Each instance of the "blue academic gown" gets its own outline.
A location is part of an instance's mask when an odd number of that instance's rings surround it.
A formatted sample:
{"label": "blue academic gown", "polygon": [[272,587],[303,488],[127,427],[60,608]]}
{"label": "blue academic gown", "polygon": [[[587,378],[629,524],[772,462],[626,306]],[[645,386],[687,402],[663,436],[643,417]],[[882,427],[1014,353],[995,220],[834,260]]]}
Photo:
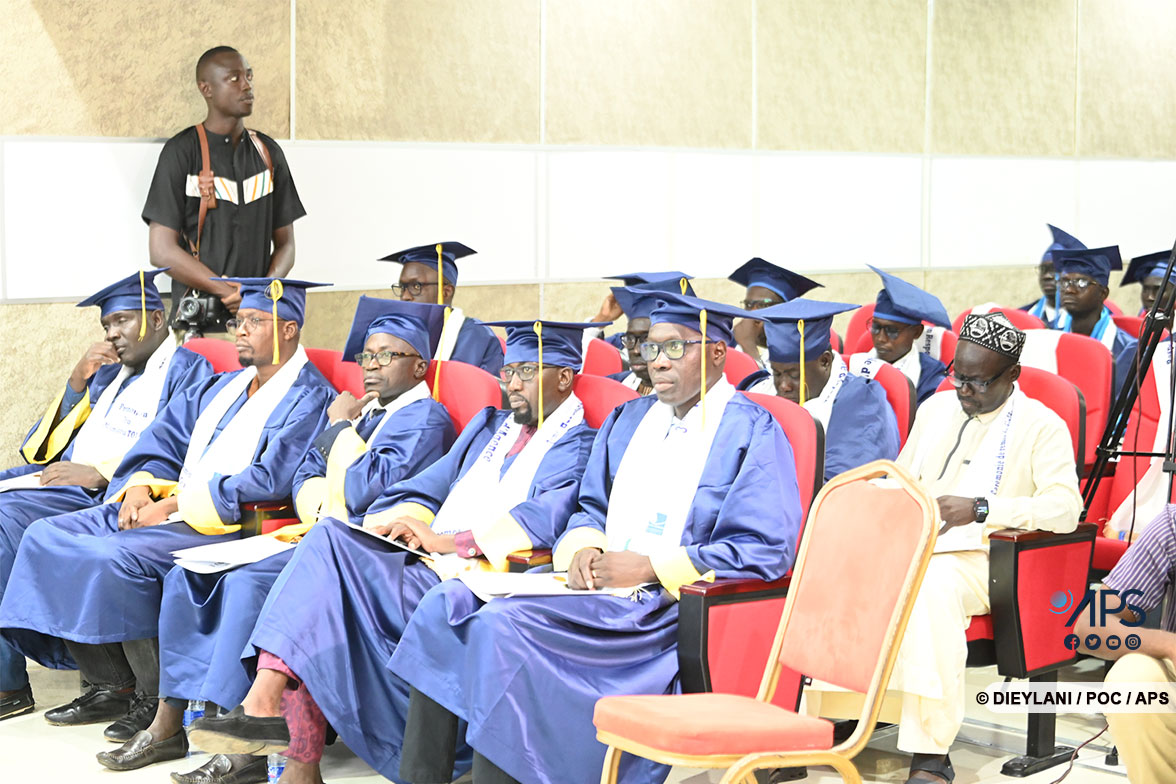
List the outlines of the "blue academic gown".
{"label": "blue academic gown", "polygon": [[[348,747],[389,780],[398,780],[401,747],[409,700],[408,686],[388,673],[386,665],[411,614],[426,591],[441,581],[427,565],[392,545],[350,529],[330,517],[316,525],[293,552],[293,556],[271,589],[251,638],[246,660],[262,649],[280,657],[305,684],[328,721]],[[584,423],[569,430],[544,456],[531,483],[528,498],[509,512],[536,548],[551,547],[575,508],[580,482],[595,432]],[[456,482],[465,475],[510,412],[487,408],[468,424],[446,456],[421,473],[392,487],[371,507],[370,515],[407,503],[417,503],[436,513]],[[458,759],[454,778],[470,766],[468,748]],[[503,466],[504,473],[514,461],[513,456]]]}
{"label": "blue academic gown", "polygon": [[[0,600],[3,595],[21,541],[27,528],[38,519],[84,509],[101,503],[105,491],[74,486],[62,486],[31,490],[16,490],[0,493]],[[164,379],[157,411],[162,411],[170,400],[212,374],[212,367],[204,357],[181,347],[173,355]],[[59,460],[68,461],[72,458],[74,437],[81,428],[80,424],[69,432],[67,446],[54,452],[49,445],[49,438],[36,438],[41,422],[40,418],[28,432],[22,445],[22,456],[33,455],[35,462],[0,472],[0,480],[30,473],[43,469],[44,465]],[[88,380],[83,396],[66,415],[83,406],[88,408],[114,380],[122,368],[119,363],[101,366]],[[72,662],[63,645],[52,643],[40,654],[67,666]],[[119,391],[120,396],[142,377],[138,375],[127,379]],[[12,655],[10,651],[0,649],[0,656]],[[52,417],[57,412],[48,410],[45,415]],[[8,688],[9,684],[0,684],[0,688]],[[64,422],[57,427],[70,427]],[[0,648],[7,646],[0,640]]]}
{"label": "blue academic gown", "polygon": [[916,395],[917,403],[920,404],[933,395],[946,377],[947,373],[945,364],[939,360],[926,353],[920,352],[918,356],[921,370],[919,383],[916,389]]}
{"label": "blue academic gown", "polygon": [[850,373],[845,379],[833,403],[825,438],[824,476],[826,481],[839,474],[877,459],[895,459],[900,451],[899,433],[894,411],[889,404],[884,390],[880,384]]}
{"label": "blue academic gown", "polygon": [[[389,663],[391,671],[468,723],[467,740],[473,748],[524,784],[589,784],[599,779],[605,749],[596,739],[591,717],[596,700],[605,695],[678,692],[677,603],[667,590],[655,590],[633,599],[582,596],[500,599],[484,605],[462,584],[451,580],[430,591],[421,601]],[[792,565],[802,518],[792,450],[769,413],[741,395],[727,405],[696,492],[681,542],[690,561],[702,573],[713,570],[716,577],[779,579]],[[627,402],[610,415],[597,436],[582,483],[579,507],[563,537],[585,535],[577,529],[590,528],[603,533],[612,482],[636,427],[656,399],[648,397]],[[621,766],[622,782],[661,781],[667,769],[627,755]]]}
{"label": "blue academic gown", "polygon": [[[169,697],[210,700],[221,706],[236,706],[248,691],[253,673],[241,667],[241,655],[273,582],[294,553],[289,551],[215,575],[198,574],[175,566],[165,577],[159,624],[160,670],[160,694]],[[443,456],[455,440],[454,427],[444,406],[428,398],[412,402],[391,414],[369,447],[352,459],[353,450],[371,437],[384,416],[365,417],[355,425],[344,421],[321,432],[295,475],[293,496],[302,503],[300,492],[305,485],[314,494],[316,482],[327,482],[329,456],[337,443],[342,451],[331,459],[332,473],[341,473],[349,520],[360,524],[367,508],[382,490],[421,471]],[[299,514],[312,524],[318,506]]]}
{"label": "blue academic gown", "polygon": [[[1055,328],[1056,315],[1053,321],[1046,317],[1044,307],[1048,301],[1043,295],[1041,298],[1018,308],[1019,310],[1031,313],[1041,319],[1047,328]],[[1049,302],[1050,305],[1057,307],[1055,302]],[[1040,311],[1040,315],[1036,314]]]}
{"label": "blue academic gown", "polygon": [[[145,473],[159,480],[177,480],[197,416],[238,371],[212,376],[169,403],[146,430],[118,468],[102,505],[37,521],[26,531],[0,609],[0,630],[20,651],[50,667],[59,663],[39,660],[36,641],[45,635],[94,644],[156,637],[163,578],[173,565],[173,550],[240,537],[238,532],[205,535],[182,521],[118,532],[117,522],[122,486],[135,474]],[[314,439],[326,423],[326,409],[337,393],[309,361],[265,424],[250,466],[231,476],[216,475],[207,485],[208,496],[222,524],[229,525],[240,519],[242,503],[279,500],[290,496],[295,472]],[[214,432],[213,440],[248,399],[244,393],[230,407]]]}
{"label": "blue academic gown", "polygon": [[504,356],[501,343],[493,332],[479,321],[466,316],[458,334],[450,360],[459,361],[479,367],[497,377],[503,363]]}

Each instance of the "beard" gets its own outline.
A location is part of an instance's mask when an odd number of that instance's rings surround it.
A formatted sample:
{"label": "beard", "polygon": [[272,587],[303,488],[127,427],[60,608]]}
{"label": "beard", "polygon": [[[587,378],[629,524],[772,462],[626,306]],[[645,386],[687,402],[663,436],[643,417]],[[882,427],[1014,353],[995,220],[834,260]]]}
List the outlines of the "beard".
{"label": "beard", "polygon": [[535,417],[531,407],[528,405],[521,409],[512,409],[514,423],[526,426],[535,425]]}

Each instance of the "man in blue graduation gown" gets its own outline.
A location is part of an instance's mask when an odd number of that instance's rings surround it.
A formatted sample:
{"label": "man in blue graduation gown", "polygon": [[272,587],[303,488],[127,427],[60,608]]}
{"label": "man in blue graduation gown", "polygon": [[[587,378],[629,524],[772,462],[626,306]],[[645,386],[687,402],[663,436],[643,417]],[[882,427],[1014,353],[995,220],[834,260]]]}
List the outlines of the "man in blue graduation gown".
{"label": "man in blue graduation gown", "polygon": [[[0,472],[0,482],[20,482],[22,477],[39,485],[34,489],[0,491],[0,598],[10,574],[19,544],[27,527],[40,518],[87,508],[99,504],[119,462],[166,402],[213,373],[210,364],[199,354],[177,347],[166,325],[162,300],[152,280],[161,270],[134,274],[116,282],[80,302],[79,307],[98,305],[105,340],[91,345],[22,444],[21,454],[28,464]],[[29,712],[35,707],[23,657],[0,639],[0,719]],[[68,665],[68,655],[61,645],[41,652],[47,658]]]}
{"label": "man in blue graduation gown", "polygon": [[878,294],[873,315],[869,323],[874,349],[864,354],[856,354],[851,357],[850,371],[861,375],[864,363],[873,358],[881,359],[902,371],[915,387],[917,400],[920,404],[934,394],[939,385],[946,377],[946,365],[919,348],[919,343],[928,329],[923,322],[950,330],[952,325],[949,316],[938,298],[895,276],[870,265],[870,268],[882,278],[884,288]]}
{"label": "man in blue graduation gown", "polygon": [[[830,334],[834,315],[856,309],[855,305],[799,299],[758,311],[757,315],[764,321],[771,367],[770,392],[802,405],[821,425],[825,433],[824,479],[829,479],[845,471],[877,459],[896,459],[900,449],[897,421],[882,386],[875,381],[850,373],[843,359],[832,350]],[[804,331],[802,340],[798,325],[802,321]]]}
{"label": "man in blue graduation gown", "polygon": [[[1133,258],[1124,274],[1120,285],[1124,286],[1136,283],[1141,284],[1140,299],[1141,306],[1138,315],[1142,316],[1149,312],[1164,286],[1166,272],[1171,250],[1165,250]],[[1169,285],[1176,283],[1176,268],[1168,278]]]}
{"label": "man in blue graduation gown", "polygon": [[242,370],[215,375],[172,400],[154,419],[121,463],[100,506],[36,521],[25,533],[0,610],[0,627],[8,641],[30,656],[37,650],[26,642],[44,635],[63,638],[89,689],[75,701],[45,714],[51,724],[88,724],[127,717],[109,726],[107,738],[124,741],[151,722],[158,683],[157,627],[163,578],[173,563],[172,550],[239,536],[244,503],[280,500],[290,495],[295,472],[315,437],[323,428],[334,390],[309,361],[299,341],[308,282],[241,278],[242,302],[233,326]]}
{"label": "man in blue graduation gown", "polygon": [[1047,224],[1052,236],[1052,241],[1045,251],[1037,268],[1038,283],[1043,295],[1039,299],[1020,308],[1041,320],[1048,327],[1055,327],[1060,311],[1060,296],[1057,285],[1058,274],[1055,265],[1054,255],[1055,251],[1085,249],[1086,247],[1082,242],[1066,232],[1050,224]]}
{"label": "man in blue graduation gown", "polygon": [[1059,273],[1058,285],[1063,309],[1058,318],[1056,328],[1064,332],[1086,335],[1098,340],[1111,351],[1114,360],[1113,393],[1117,396],[1134,360],[1138,343],[1137,339],[1114,324],[1112,312],[1104,304],[1109,294],[1109,276],[1111,271],[1121,269],[1121,259],[1117,245],[1094,249],[1065,250],[1054,253],[1055,264]]}
{"label": "man in blue graduation gown", "polygon": [[465,315],[460,308],[453,308],[452,303],[458,280],[457,259],[472,255],[477,252],[458,242],[444,242],[406,249],[388,255],[378,260],[399,263],[402,267],[398,283],[391,287],[394,294],[403,300],[442,304],[449,308],[440,344],[435,354],[435,359],[459,361],[479,367],[492,374],[497,374],[503,363],[502,347],[494,333],[479,321]]}
{"label": "man in blue graduation gown", "polygon": [[[754,311],[793,300],[813,289],[824,285],[761,258],[755,257],[743,264],[730,275],[728,280],[745,287],[745,297],[741,304],[745,310]],[[764,323],[755,319],[743,319],[734,326],[734,337],[740,350],[752,357],[766,370],[768,362],[766,356],[768,346],[764,332]]]}
{"label": "man in blue graduation gown", "polygon": [[580,481],[594,432],[583,420],[583,405],[572,391],[575,369],[580,365],[583,324],[538,322],[507,322],[507,347],[502,377],[509,393],[511,412],[487,408],[466,426],[449,454],[425,471],[388,489],[368,513],[365,525],[379,534],[401,539],[436,556],[423,561],[379,537],[360,533],[331,518],[316,525],[298,547],[269,594],[249,644],[258,651],[258,676],[240,708],[223,717],[198,720],[191,727],[192,743],[209,752],[262,754],[288,748],[285,782],[318,781],[325,726],[328,722],[352,751],[390,779],[397,777],[408,698],[407,686],[384,668],[421,596],[431,587],[468,569],[506,570],[509,553],[551,547],[575,508]]}
{"label": "man in blue graduation gown", "polygon": [[[620,280],[623,287],[646,287],[695,295],[693,289],[689,282],[693,276],[680,271],[666,272],[631,272],[605,276],[605,279]],[[610,294],[605,297],[597,314],[589,320],[595,324],[609,324],[615,322],[623,315],[629,315],[615,296],[615,288],[610,288]],[[602,329],[594,333],[586,331],[586,335],[603,339],[623,354],[622,358],[627,362],[630,357],[624,352],[623,332],[605,336]]]}
{"label": "man in blue graduation gown", "polygon": [[[400,779],[412,782],[445,782],[461,718],[469,722],[465,737],[474,750],[474,781],[521,781],[530,784],[587,784],[598,780],[605,748],[596,741],[591,718],[595,701],[603,695],[672,692],[678,688],[677,599],[683,584],[729,577],[775,579],[784,575],[793,562],[801,514],[793,454],[783,432],[769,413],[735,391],[722,374],[734,319],[747,313],[717,303],[667,294],[652,316],[653,325],[643,348],[657,395],[628,401],[611,414],[597,435],[581,489],[578,509],[552,554],[556,571],[567,571],[571,588],[618,589],[646,585],[624,597],[608,595],[496,599],[484,605],[463,585],[443,583],[423,598],[388,666],[415,687]],[[666,771],[631,758],[622,763],[622,781],[659,781]]]}
{"label": "man in blue graduation gown", "polygon": [[[342,391],[327,410],[328,428],[318,435],[295,476],[293,494],[300,523],[277,530],[275,537],[290,542],[302,536],[322,517],[332,516],[358,523],[383,489],[418,473],[444,455],[455,439],[453,423],[444,407],[432,399],[425,380],[433,347],[440,335],[444,308],[436,305],[361,297],[344,352],[363,367],[365,395],[357,400],[350,392]],[[174,567],[165,578],[159,625],[160,699],[153,723],[116,750],[98,754],[99,763],[116,770],[129,770],[181,756],[188,748],[181,726],[186,701],[199,698],[227,708],[238,704],[250,686],[249,674],[239,660],[270,587],[293,553],[289,550],[236,569],[209,575]],[[232,777],[234,781],[265,780],[265,760],[245,755],[213,759],[185,777],[195,780]]]}
{"label": "man in blue graduation gown", "polygon": [[682,291],[683,287],[689,291],[689,284],[684,282],[686,278],[669,279],[641,285],[610,288],[612,297],[627,318],[626,331],[619,334],[620,349],[628,361],[628,370],[608,376],[643,396],[652,393],[652,384],[649,377],[648,366],[639,351],[640,344],[644,342],[650,328],[650,316],[657,303],[657,292],[689,293]]}

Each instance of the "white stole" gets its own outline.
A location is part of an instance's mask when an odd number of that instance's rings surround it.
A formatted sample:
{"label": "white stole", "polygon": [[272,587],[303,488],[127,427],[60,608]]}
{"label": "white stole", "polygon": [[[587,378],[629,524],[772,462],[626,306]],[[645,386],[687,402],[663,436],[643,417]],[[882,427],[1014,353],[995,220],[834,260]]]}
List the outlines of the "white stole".
{"label": "white stole", "polygon": [[653,404],[638,424],[624,453],[609,495],[605,529],[609,551],[631,551],[646,555],[679,547],[702,473],[726,406],[736,394],[735,388],[722,376],[707,392],[704,418],[702,404],[696,404],[681,421],[675,417],[673,407],[660,401]]}
{"label": "white stole", "polygon": [[[872,379],[875,377],[877,364],[885,361],[879,358],[875,349],[869,351],[850,355],[849,369],[853,374]],[[891,364],[905,375],[917,390],[921,374],[921,364],[919,358],[921,352],[913,348],[903,357]]]}
{"label": "white stole", "polygon": [[[1136,523],[1133,536],[1138,536],[1146,525],[1164,509],[1168,499],[1168,476],[1162,469],[1163,458],[1150,458],[1147,469],[1140,477],[1135,489],[1127,496],[1113,512],[1106,526],[1110,534],[1124,539],[1131,528],[1133,506]],[[1172,365],[1172,341],[1167,341],[1159,346],[1152,358],[1150,378],[1155,386],[1159,403],[1159,417],[1152,442],[1148,445],[1140,444],[1140,451],[1164,452],[1167,448],[1167,431],[1171,402],[1169,394]],[[1130,472],[1129,468],[1122,460],[1116,470]],[[1128,445],[1124,448],[1133,450],[1134,446]]]}
{"label": "white stole", "polygon": [[71,458],[72,462],[94,466],[120,461],[155,417],[171,361],[177,348],[175,341],[168,335],[148,359],[141,374],[119,395],[120,390],[130,377],[130,369],[124,365],[112,381],[99,396],[90,415],[75,438]]}
{"label": "white stole", "polygon": [[440,361],[448,361],[456,347],[459,333],[466,319],[460,308],[450,308],[450,312],[446,318],[438,347],[433,358]]}
{"label": "white stole", "polygon": [[551,447],[571,429],[583,421],[583,404],[573,393],[553,412],[546,416],[542,427],[534,434],[503,475],[501,471],[507,455],[517,440],[522,427],[510,415],[497,430],[468,471],[454,484],[430,527],[439,534],[450,534],[472,529],[477,521],[493,522],[509,513],[510,509],[526,500],[539,465]]}
{"label": "white stole", "polygon": [[849,373],[848,367],[839,354],[832,352],[833,360],[830,370],[830,375],[820,395],[805,401],[804,408],[820,423],[827,434],[832,408],[835,400]]}
{"label": "white stole", "polygon": [[365,405],[361,412],[360,418],[355,421],[353,425],[374,410],[382,409],[383,413],[379,422],[365,442],[369,448],[376,440],[379,434],[389,420],[391,415],[412,403],[431,397],[427,384],[421,381],[385,406],[381,406],[378,399],[370,401]]}
{"label": "white stole", "polygon": [[289,391],[308,359],[303,347],[299,346],[292,357],[248,399],[214,440],[215,429],[234,402],[246,392],[257,374],[256,366],[247,367],[230,380],[213,398],[196,419],[180,473],[177,494],[192,482],[208,483],[215,474],[232,475],[242,470],[252,462],[264,428],[270,416]]}

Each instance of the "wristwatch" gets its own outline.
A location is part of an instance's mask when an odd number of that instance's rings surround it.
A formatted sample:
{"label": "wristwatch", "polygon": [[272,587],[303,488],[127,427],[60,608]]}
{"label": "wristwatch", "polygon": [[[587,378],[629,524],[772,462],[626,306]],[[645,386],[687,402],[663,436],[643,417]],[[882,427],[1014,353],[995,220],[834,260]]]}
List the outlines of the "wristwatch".
{"label": "wristwatch", "polygon": [[973,508],[974,521],[984,523],[989,513],[989,504],[986,498],[978,497],[974,499]]}

